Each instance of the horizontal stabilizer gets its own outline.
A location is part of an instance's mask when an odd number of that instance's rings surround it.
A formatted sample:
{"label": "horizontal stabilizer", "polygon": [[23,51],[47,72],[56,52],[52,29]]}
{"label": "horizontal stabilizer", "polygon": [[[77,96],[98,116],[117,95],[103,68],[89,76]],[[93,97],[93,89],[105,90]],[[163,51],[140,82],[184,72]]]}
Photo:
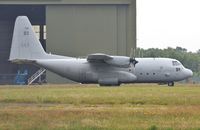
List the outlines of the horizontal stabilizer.
{"label": "horizontal stabilizer", "polygon": [[12,64],[13,63],[21,64],[28,63],[32,64],[36,62],[36,60],[26,60],[18,59],[20,60],[16,59],[15,60],[11,60]]}

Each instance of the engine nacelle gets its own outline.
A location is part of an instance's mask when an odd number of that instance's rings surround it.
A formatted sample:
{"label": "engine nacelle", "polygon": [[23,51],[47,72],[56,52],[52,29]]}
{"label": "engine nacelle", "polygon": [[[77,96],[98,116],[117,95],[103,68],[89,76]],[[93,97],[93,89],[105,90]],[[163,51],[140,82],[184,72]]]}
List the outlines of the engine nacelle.
{"label": "engine nacelle", "polygon": [[114,66],[128,68],[130,65],[130,58],[129,57],[121,56],[113,56],[113,59],[107,60],[105,61],[106,63]]}

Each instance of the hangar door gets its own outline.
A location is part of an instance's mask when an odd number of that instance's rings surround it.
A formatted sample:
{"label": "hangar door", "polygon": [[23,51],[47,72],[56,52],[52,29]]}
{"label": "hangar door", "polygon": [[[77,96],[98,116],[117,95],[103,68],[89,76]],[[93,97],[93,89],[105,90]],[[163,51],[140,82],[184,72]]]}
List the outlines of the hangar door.
{"label": "hangar door", "polygon": [[[126,55],[127,45],[127,11],[128,5],[48,5],[46,8],[46,14],[47,36],[47,50],[53,53],[64,55],[73,56],[85,56],[91,53],[104,53],[116,55]],[[55,79],[58,81],[53,75],[47,74],[50,79],[47,81],[55,81]]]}
{"label": "hangar door", "polygon": [[[30,20],[33,25],[40,25],[42,28],[45,24],[45,6],[41,5],[0,5],[0,84],[16,84],[18,78],[21,83],[21,79],[19,75],[18,77],[18,72],[22,73],[27,72],[27,74],[26,78],[29,78],[32,75],[38,70],[38,68],[31,65],[21,65],[13,64],[8,61],[9,57],[12,39],[13,32],[15,20],[17,16],[24,15],[28,16]],[[23,82],[27,82],[28,81],[24,78]],[[39,39],[44,43],[44,42],[43,38]]]}
{"label": "hangar door", "polygon": [[[0,43],[1,41],[0,48],[0,84],[6,84],[12,82],[13,78],[12,74],[14,70],[15,71],[16,71],[14,67],[12,66],[14,65],[9,64],[8,61],[9,51],[11,50],[9,50],[11,45],[9,43],[11,42],[12,36],[13,26],[13,22],[1,21],[0,22]],[[8,74],[10,75],[7,75]]]}

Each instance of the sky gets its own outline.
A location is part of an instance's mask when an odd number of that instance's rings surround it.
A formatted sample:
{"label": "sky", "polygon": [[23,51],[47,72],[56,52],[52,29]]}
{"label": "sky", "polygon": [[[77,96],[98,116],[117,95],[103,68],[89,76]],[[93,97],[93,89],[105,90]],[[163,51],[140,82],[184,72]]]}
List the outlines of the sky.
{"label": "sky", "polygon": [[195,52],[200,49],[200,0],[137,0],[137,47],[144,48],[144,49],[151,48],[159,48],[164,49],[162,48],[172,47],[174,48],[178,46],[185,48],[189,51]]}

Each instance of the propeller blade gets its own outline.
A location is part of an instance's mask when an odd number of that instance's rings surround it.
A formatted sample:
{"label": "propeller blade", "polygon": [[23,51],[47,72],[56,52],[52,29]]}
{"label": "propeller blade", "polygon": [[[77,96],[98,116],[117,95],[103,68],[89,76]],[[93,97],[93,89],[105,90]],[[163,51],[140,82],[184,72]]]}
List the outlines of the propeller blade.
{"label": "propeller blade", "polygon": [[130,57],[130,66],[132,64],[135,68],[135,66],[138,62],[139,61],[135,60],[135,49],[131,48]]}

